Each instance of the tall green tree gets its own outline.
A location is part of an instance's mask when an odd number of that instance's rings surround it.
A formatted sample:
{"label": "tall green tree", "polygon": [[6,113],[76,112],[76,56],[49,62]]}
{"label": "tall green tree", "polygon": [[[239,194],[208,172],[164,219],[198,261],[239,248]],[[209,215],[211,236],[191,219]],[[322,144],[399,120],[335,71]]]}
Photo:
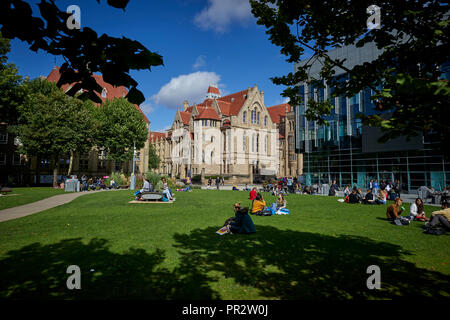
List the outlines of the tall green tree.
{"label": "tall green tree", "polygon": [[9,39],[2,37],[0,32],[0,122],[5,122],[9,124],[16,124],[18,115],[17,108],[23,102],[24,94],[25,93],[22,86],[23,80],[14,64],[8,62],[7,54],[10,52],[10,43]]}
{"label": "tall green tree", "polygon": [[[76,83],[67,93],[73,97],[82,87],[85,91],[79,98],[88,98],[100,104],[101,101],[95,92],[101,93],[102,89],[96,82],[92,75],[97,72],[101,73],[106,82],[116,86],[125,86],[129,90],[127,96],[129,101],[138,104],[142,103],[145,99],[142,93],[137,88],[138,83],[130,75],[130,70],[151,70],[151,66],[158,66],[163,64],[162,56],[149,50],[139,42],[125,37],[117,38],[103,34],[99,36],[93,29],[81,25],[80,29],[68,27],[68,21],[72,22],[74,18],[71,13],[67,13],[65,8],[59,9],[53,0],[41,0],[38,5],[39,15],[34,15],[31,7],[27,2],[20,0],[1,0],[0,5],[0,30],[7,39],[19,39],[28,43],[32,51],[42,50],[56,56],[62,56],[65,61],[59,70],[62,74],[58,83],[59,87],[67,83]],[[107,0],[108,5],[125,10],[129,0]]]}
{"label": "tall green tree", "polygon": [[124,162],[132,159],[133,155],[133,151],[134,143],[137,149],[143,148],[148,136],[148,128],[143,116],[134,105],[124,98],[116,98],[114,99],[105,101],[99,109],[99,117],[101,121],[101,127],[98,139],[98,147],[106,147],[107,158],[119,162]]}
{"label": "tall green tree", "polygon": [[[298,105],[302,102],[298,94],[300,83],[307,82],[319,87],[324,87],[322,79],[329,85],[336,88],[333,95],[350,97],[366,88],[372,88],[375,93],[371,98],[376,102],[377,111],[374,115],[364,116],[360,115],[364,124],[381,127],[384,133],[380,139],[380,143],[401,135],[412,137],[419,133],[432,131],[440,137],[444,152],[449,152],[450,138],[449,121],[450,116],[449,103],[450,88],[448,81],[442,78],[443,73],[448,73],[450,28],[448,19],[449,5],[446,1],[424,0],[332,0],[324,1],[302,0],[250,0],[252,12],[257,19],[257,23],[266,27],[270,41],[281,48],[281,53],[287,56],[286,62],[295,63],[305,61],[295,71],[283,76],[271,78],[275,84],[287,86],[282,95],[290,98],[291,104]],[[378,48],[383,50],[382,54],[374,60],[346,69],[345,60],[332,59],[327,53],[328,50],[352,44],[361,47],[370,42],[374,42]],[[305,116],[322,124],[327,124],[325,117],[329,115],[332,107],[329,101],[318,103],[310,101]],[[367,8],[373,4],[381,8],[380,29],[368,29],[368,17]],[[320,77],[315,78],[311,76],[309,70],[314,63],[322,63]],[[334,77],[336,73],[348,73],[347,81],[340,81]],[[390,113],[390,117],[383,117],[381,111]]]}
{"label": "tall green tree", "polygon": [[154,148],[152,144],[150,144],[149,147],[148,169],[157,169],[159,166],[161,161]]}
{"label": "tall green tree", "polygon": [[93,127],[95,124],[93,114],[93,106],[82,102],[82,101],[68,96],[53,83],[51,83],[44,79],[36,79],[24,84],[27,94],[22,105],[18,108],[19,114],[18,123],[14,130],[21,142],[20,152],[31,156],[35,156],[39,159],[45,158],[52,161],[53,167],[53,184],[56,185],[60,158],[74,151],[80,151],[90,149],[95,141],[91,136],[94,131]]}

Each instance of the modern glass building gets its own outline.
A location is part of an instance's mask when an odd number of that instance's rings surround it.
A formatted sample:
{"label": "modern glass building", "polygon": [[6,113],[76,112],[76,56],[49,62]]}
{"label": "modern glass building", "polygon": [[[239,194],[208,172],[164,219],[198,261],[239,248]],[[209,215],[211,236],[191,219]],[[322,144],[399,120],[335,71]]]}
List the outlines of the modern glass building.
{"label": "modern glass building", "polygon": [[[363,188],[367,187],[371,179],[390,181],[400,180],[403,190],[413,193],[421,186],[432,186],[438,191],[450,185],[450,163],[445,159],[440,150],[440,146],[432,134],[418,136],[408,141],[406,138],[396,138],[385,144],[380,144],[376,141],[381,135],[380,129],[362,126],[361,121],[355,116],[359,113],[370,114],[375,112],[374,105],[370,98],[375,93],[370,89],[365,89],[351,98],[342,96],[332,99],[333,87],[317,88],[310,84],[306,83],[301,85],[299,94],[303,97],[303,104],[294,108],[296,120],[296,153],[303,153],[303,181],[309,185],[316,183],[326,183],[335,179],[340,186],[351,185]],[[381,52],[373,43],[360,48],[349,46],[337,49],[329,52],[330,57],[336,59],[346,59],[345,66],[350,69],[354,66],[376,58]],[[320,125],[315,122],[307,120],[304,115],[308,100],[322,101],[330,98],[334,108],[327,118],[330,126]],[[310,75],[318,77],[321,66],[318,62],[310,70]],[[338,81],[346,81],[347,74],[335,72]],[[445,65],[443,76],[449,79],[449,66]]]}

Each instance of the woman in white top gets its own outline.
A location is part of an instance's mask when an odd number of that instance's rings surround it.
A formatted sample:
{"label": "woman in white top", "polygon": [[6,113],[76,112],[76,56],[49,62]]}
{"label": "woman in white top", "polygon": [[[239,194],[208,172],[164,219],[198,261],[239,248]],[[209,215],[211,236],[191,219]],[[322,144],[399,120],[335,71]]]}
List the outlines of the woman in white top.
{"label": "woman in white top", "polygon": [[410,220],[428,221],[430,219],[426,218],[426,216],[424,210],[424,206],[423,202],[421,198],[417,198],[415,201],[415,203],[412,203],[410,207]]}
{"label": "woman in white top", "polygon": [[377,196],[377,203],[382,204],[386,204],[387,199],[387,195],[386,191],[380,189]]}

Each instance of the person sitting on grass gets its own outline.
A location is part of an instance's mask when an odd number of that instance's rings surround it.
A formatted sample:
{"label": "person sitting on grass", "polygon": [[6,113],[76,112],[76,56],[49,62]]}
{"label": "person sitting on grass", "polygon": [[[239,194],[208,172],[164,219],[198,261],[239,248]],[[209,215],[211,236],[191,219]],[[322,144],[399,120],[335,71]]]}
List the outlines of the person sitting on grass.
{"label": "person sitting on grass", "polygon": [[266,203],[262,195],[258,193],[254,201],[253,201],[251,213],[254,214],[259,215],[263,215],[264,212],[267,211],[266,207]]}
{"label": "person sitting on grass", "polygon": [[235,216],[230,218],[226,220],[224,226],[215,233],[222,235],[229,233],[230,234],[250,234],[256,232],[254,224],[251,218],[248,214],[248,207],[242,208],[240,202],[233,204],[234,213],[235,211]]}
{"label": "person sitting on grass", "polygon": [[279,194],[276,203],[276,214],[280,214],[280,210],[287,207],[287,202],[285,198],[284,194]]}
{"label": "person sitting on grass", "polygon": [[411,204],[410,209],[410,220],[424,221],[428,221],[429,220],[426,216],[424,210],[424,206],[423,202],[421,198],[417,198],[414,203]]}
{"label": "person sitting on grass", "polygon": [[353,204],[360,203],[360,200],[358,196],[356,188],[354,188],[348,197],[349,201],[347,202]]}
{"label": "person sitting on grass", "polygon": [[235,191],[239,191],[239,188],[238,190],[237,185],[233,185],[233,186],[232,190]]}
{"label": "person sitting on grass", "polygon": [[401,213],[405,210],[403,206],[402,208],[402,199],[400,198],[396,198],[395,201],[395,203],[390,205],[387,207],[386,216],[389,221],[392,221],[400,217],[401,217]]}
{"label": "person sitting on grass", "polygon": [[172,193],[165,178],[162,178],[161,180],[163,184],[163,193],[166,197],[168,200],[172,201],[173,199]]}
{"label": "person sitting on grass", "polygon": [[387,192],[384,190],[380,189],[377,196],[376,203],[379,204],[386,204],[387,200]]}
{"label": "person sitting on grass", "polygon": [[443,203],[442,201],[441,208],[442,210],[432,212],[430,219],[430,221],[425,224],[425,226],[434,227],[439,223],[441,223],[446,229],[450,230],[450,209],[448,205],[448,202],[444,201]]}
{"label": "person sitting on grass", "polygon": [[363,203],[366,204],[376,204],[376,200],[375,202],[374,196],[371,189],[368,189],[366,194],[363,199]]}

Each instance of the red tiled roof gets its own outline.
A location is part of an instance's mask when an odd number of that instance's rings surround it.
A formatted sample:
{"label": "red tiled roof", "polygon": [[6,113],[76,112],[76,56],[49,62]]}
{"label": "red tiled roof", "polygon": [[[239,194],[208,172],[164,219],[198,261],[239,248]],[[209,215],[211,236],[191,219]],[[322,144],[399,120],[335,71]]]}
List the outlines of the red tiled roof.
{"label": "red tiled roof", "polygon": [[224,102],[229,104],[229,108],[224,104],[222,104],[218,103],[222,113],[227,116],[232,115],[237,115],[240,111],[246,100],[246,96],[248,95],[248,89],[230,95],[219,98],[216,100]]}
{"label": "red tiled roof", "polygon": [[215,109],[210,107],[201,107],[197,106],[198,112],[199,110],[199,115],[195,118],[196,120],[201,119],[205,119],[220,120],[220,118]]}
{"label": "red tiled roof", "polygon": [[286,104],[282,104],[274,106],[268,107],[267,109],[273,122],[279,124],[280,122],[281,117],[287,116],[286,115],[286,106],[288,106],[288,110],[289,112],[291,111],[291,107],[289,104],[285,103]]}
{"label": "red tiled roof", "polygon": [[211,93],[215,94],[220,95],[220,92],[218,88],[213,86],[209,86],[209,89],[208,87],[207,93]]}
{"label": "red tiled roof", "polygon": [[[125,97],[129,91],[123,86],[117,87],[105,82],[101,75],[92,74],[96,81],[102,88],[106,88],[107,93],[107,97],[103,99],[102,95],[95,91],[96,94],[103,102],[107,100],[111,100],[115,98]],[[59,67],[54,67],[46,79],[50,82],[58,82],[61,76],[59,71]],[[146,122],[149,123],[149,121],[145,114],[142,111],[138,105],[135,105],[136,109],[143,115]],[[61,87],[63,91],[67,91],[70,87],[74,85],[74,83],[70,84],[65,84]]]}
{"label": "red tiled roof", "polygon": [[[160,139],[165,138],[165,133],[159,132],[150,132],[149,135],[149,141],[152,142],[153,142]],[[153,134],[153,139],[152,137]]]}
{"label": "red tiled roof", "polygon": [[189,125],[189,121],[190,119],[191,113],[183,111],[180,111],[180,114],[182,121],[185,125]]}

